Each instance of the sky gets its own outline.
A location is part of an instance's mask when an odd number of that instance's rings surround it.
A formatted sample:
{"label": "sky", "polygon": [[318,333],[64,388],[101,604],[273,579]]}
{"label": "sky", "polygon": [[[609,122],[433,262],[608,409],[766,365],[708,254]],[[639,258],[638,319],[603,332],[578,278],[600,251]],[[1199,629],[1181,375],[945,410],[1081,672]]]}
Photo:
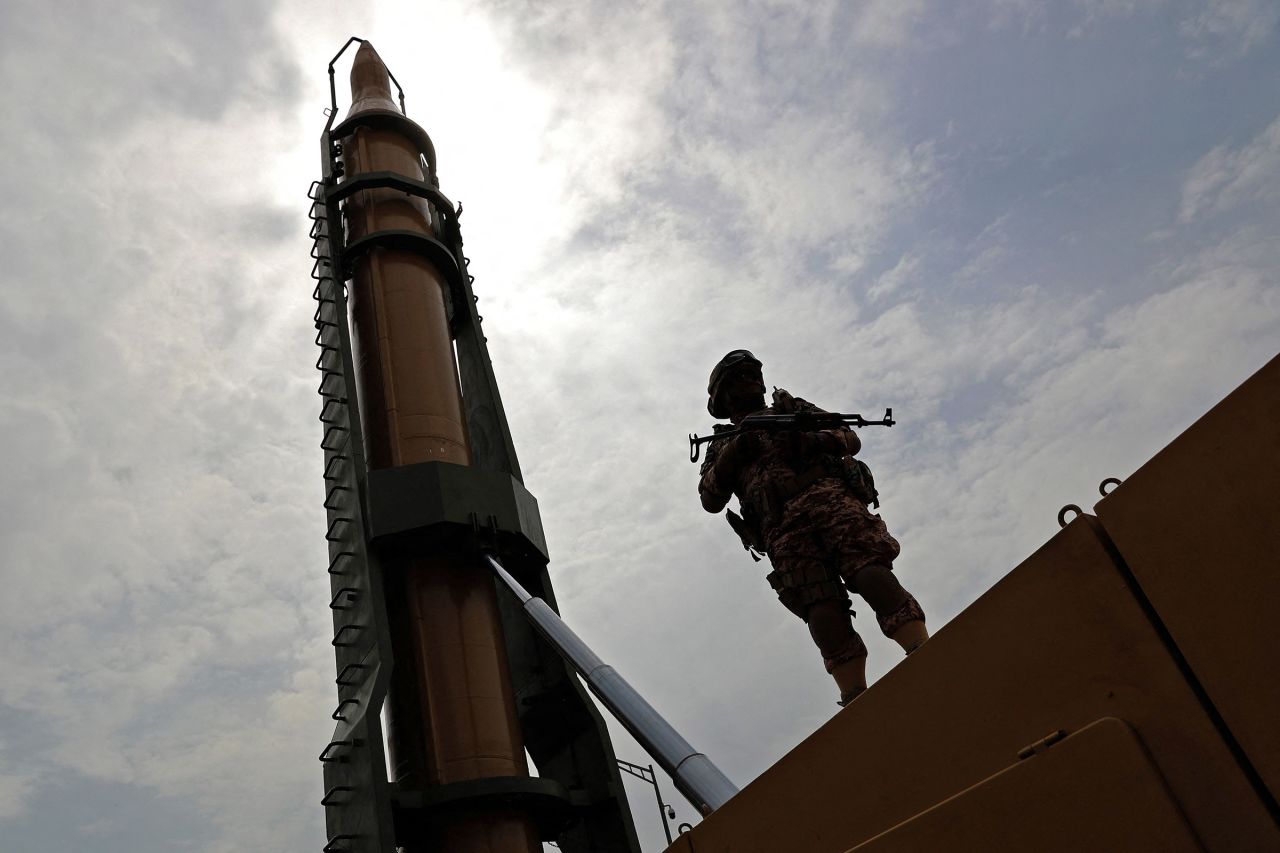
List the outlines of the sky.
{"label": "sky", "polygon": [[[725,351],[749,347],[763,361],[766,380],[829,409],[877,414],[892,405],[899,425],[862,435],[888,526],[904,546],[894,569],[939,628],[1056,532],[1061,505],[1092,506],[1102,478],[1125,477],[1273,356],[1280,341],[1280,7],[1269,0],[929,0],[681,2],[370,2],[355,12],[331,2],[112,3],[2,0],[0,212],[0,434],[6,453],[0,502],[0,832],[6,852],[318,850],[324,844],[319,763],[334,701],[306,193],[318,173],[329,60],[350,34],[370,38],[406,90],[409,114],[433,135],[443,192],[466,205],[463,226],[491,353],[528,488],[539,499],[561,611],[573,628],[739,785],[749,782],[836,712],[836,693],[802,624],[782,608],[726,524],[700,510],[686,435],[707,432],[706,375]],[[902,659],[859,606],[873,680]],[[646,851],[663,848],[649,790],[628,785]],[[645,765],[650,760],[619,732],[618,756]],[[662,779],[682,822],[697,819]]]}

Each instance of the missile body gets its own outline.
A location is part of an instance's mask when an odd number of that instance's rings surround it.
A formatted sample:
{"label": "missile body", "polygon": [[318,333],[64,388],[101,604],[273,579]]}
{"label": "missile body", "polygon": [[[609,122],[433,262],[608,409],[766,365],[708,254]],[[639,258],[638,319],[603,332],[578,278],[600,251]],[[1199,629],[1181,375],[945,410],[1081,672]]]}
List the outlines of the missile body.
{"label": "missile body", "polygon": [[[485,571],[453,556],[394,558],[386,564],[388,609],[396,658],[388,706],[387,733],[395,779],[405,791],[487,778],[529,775],[516,712],[494,583]],[[353,349],[368,467],[372,470],[429,462],[470,465],[471,456],[447,307],[447,278],[426,256],[401,249],[380,246],[362,254],[354,261],[350,291]],[[461,853],[533,853],[541,848],[529,816],[508,807],[475,807],[437,826],[424,849]],[[347,200],[343,211],[349,243],[376,232],[395,230],[432,236],[433,213],[426,200],[381,187],[358,192]],[[419,145],[394,124],[361,126],[341,144],[346,180],[367,172],[388,171],[426,182]],[[385,65],[367,41],[359,48],[351,73],[352,105],[347,119],[371,111],[396,111]]]}

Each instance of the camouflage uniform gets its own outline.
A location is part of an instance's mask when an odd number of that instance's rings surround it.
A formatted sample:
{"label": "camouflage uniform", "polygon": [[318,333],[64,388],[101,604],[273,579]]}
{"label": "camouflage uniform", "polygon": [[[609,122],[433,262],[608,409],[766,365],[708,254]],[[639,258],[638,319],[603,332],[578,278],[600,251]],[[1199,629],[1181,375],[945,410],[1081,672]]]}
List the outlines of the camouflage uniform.
{"label": "camouflage uniform", "polygon": [[[774,570],[766,577],[785,607],[807,622],[829,671],[845,661],[866,655],[866,649],[848,617],[849,590],[861,593],[875,611],[881,630],[889,637],[907,622],[925,619],[920,606],[890,573],[900,548],[881,518],[856,497],[842,473],[842,461],[831,453],[805,453],[801,435],[754,433],[710,444],[701,469],[703,488],[737,496],[749,523],[759,531],[761,548],[768,554]],[[733,482],[721,483],[715,472],[716,462],[729,442],[749,442]],[[817,410],[817,406],[793,397],[796,410]],[[762,413],[773,414],[777,409],[770,405]],[[821,612],[820,620],[810,619]]]}

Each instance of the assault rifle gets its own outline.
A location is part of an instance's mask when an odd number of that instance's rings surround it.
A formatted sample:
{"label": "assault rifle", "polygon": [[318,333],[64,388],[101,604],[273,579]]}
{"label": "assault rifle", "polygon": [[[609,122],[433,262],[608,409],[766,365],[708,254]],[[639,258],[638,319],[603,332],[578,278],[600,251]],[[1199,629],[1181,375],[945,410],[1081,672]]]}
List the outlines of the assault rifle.
{"label": "assault rifle", "polygon": [[859,414],[850,414],[819,412],[797,412],[785,414],[753,415],[745,417],[735,429],[719,431],[707,436],[699,437],[694,433],[689,436],[691,462],[698,463],[701,445],[735,437],[750,431],[761,431],[771,433],[792,431],[801,432],[813,432],[840,428],[872,426],[877,425],[891,427],[896,423],[893,419],[892,408],[886,408],[884,418],[870,421]]}

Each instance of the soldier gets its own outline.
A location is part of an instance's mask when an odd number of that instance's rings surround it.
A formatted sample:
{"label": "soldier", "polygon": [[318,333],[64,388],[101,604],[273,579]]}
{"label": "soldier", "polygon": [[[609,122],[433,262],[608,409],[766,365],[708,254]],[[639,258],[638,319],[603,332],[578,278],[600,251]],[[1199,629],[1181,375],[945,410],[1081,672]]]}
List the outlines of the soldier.
{"label": "soldier", "polygon": [[[923,610],[892,573],[892,563],[901,550],[881,519],[867,508],[875,492],[858,473],[866,468],[851,457],[861,449],[858,434],[849,428],[816,432],[749,432],[709,444],[701,470],[699,493],[704,510],[717,514],[733,495],[738,498],[743,513],[741,522],[730,511],[730,519],[746,544],[768,555],[774,570],[766,577],[784,606],[805,621],[840,691],[840,705],[845,706],[866,689],[866,647],[853,627],[848,590],[859,593],[873,609],[882,632],[911,653],[928,638]],[[747,415],[819,410],[812,404],[775,388],[773,406],[766,406],[761,362],[745,349],[729,352],[713,369],[708,388],[710,414],[738,425]],[[717,424],[717,431],[732,428]]]}

